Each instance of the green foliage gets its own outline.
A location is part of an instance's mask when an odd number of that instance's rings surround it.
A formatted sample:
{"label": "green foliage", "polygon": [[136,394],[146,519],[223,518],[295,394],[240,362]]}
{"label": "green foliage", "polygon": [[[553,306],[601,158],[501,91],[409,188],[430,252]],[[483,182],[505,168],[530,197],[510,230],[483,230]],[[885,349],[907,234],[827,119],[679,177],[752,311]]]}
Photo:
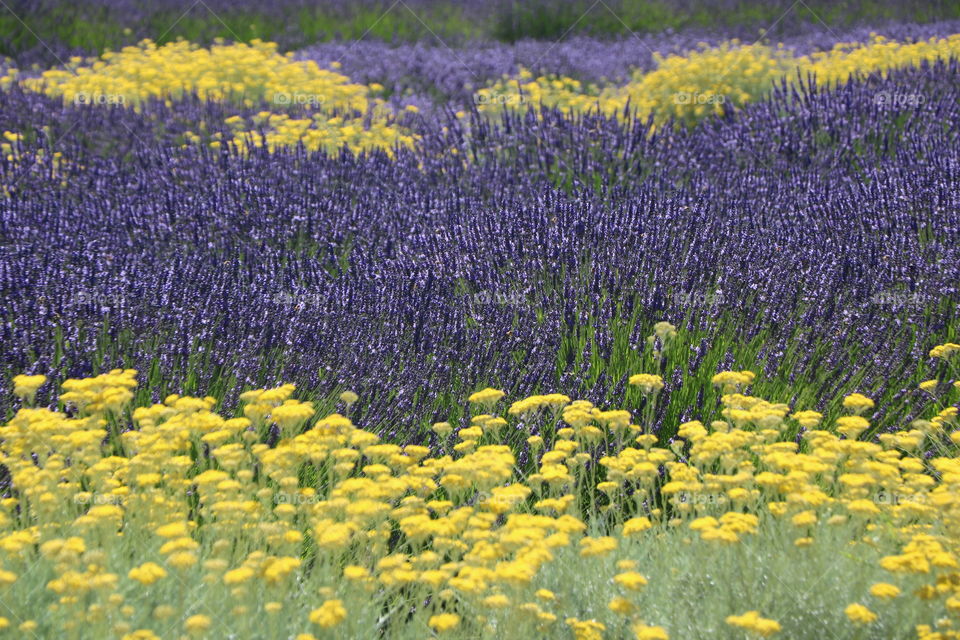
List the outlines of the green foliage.
{"label": "green foliage", "polygon": [[304,7],[272,8],[258,12],[219,10],[215,12],[196,4],[186,12],[164,8],[144,9],[144,18],[135,24],[125,24],[106,6],[67,2],[25,10],[18,6],[0,13],[0,55],[14,58],[27,51],[53,56],[52,50],[84,51],[93,54],[126,46],[146,37],[162,43],[182,38],[205,45],[219,38],[248,42],[256,38],[279,41],[289,51],[322,41],[370,38],[399,41],[493,39],[510,42],[526,38],[554,40],[577,34],[617,37],[685,28],[774,28],[771,33],[785,32],[788,24],[805,23],[842,27],[861,22],[903,19],[918,22],[960,18],[960,3],[935,2],[895,4],[871,0],[843,3],[814,0],[789,8],[782,3],[761,3],[754,0],[731,3],[698,2],[679,8],[661,0],[612,0],[600,4],[583,0],[502,0],[478,8],[442,1],[409,7],[388,2],[318,3]]}

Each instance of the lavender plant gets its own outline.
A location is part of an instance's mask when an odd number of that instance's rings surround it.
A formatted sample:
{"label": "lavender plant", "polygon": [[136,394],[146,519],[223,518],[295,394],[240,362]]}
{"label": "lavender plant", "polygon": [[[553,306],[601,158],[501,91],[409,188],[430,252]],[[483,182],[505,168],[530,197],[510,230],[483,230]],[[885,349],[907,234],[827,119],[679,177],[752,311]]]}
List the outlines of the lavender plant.
{"label": "lavender plant", "polygon": [[[689,130],[662,128],[652,135],[644,123],[548,112],[509,116],[496,125],[473,113],[467,130],[458,118],[422,124],[423,144],[390,160],[381,153],[331,157],[297,150],[247,153],[175,145],[180,119],[207,114],[214,105],[150,103],[141,114],[64,105],[15,92],[0,94],[0,126],[11,131],[32,126],[14,154],[0,160],[6,189],[0,204],[0,291],[4,353],[2,385],[16,372],[44,373],[55,381],[119,367],[135,367],[146,377],[142,393],[156,400],[171,392],[210,391],[232,407],[240,390],[291,380],[323,407],[349,388],[362,399],[351,408],[355,417],[392,417],[370,426],[398,440],[424,440],[428,423],[406,424],[403,417],[442,421],[464,415],[460,392],[491,384],[520,396],[548,389],[599,402],[625,391],[628,375],[657,367],[667,383],[651,422],[663,439],[693,408],[716,406],[700,389],[717,370],[763,363],[766,396],[789,391],[800,408],[834,411],[817,400],[860,390],[881,401],[916,393],[919,404],[878,402],[881,406],[923,407],[920,393],[888,382],[910,377],[930,341],[956,341],[958,248],[948,240],[960,231],[957,62],[870,78],[829,92],[811,84],[782,86],[770,99]],[[668,319],[683,330],[666,351],[645,342],[655,322]],[[879,414],[875,424],[885,429],[913,416]],[[2,386],[3,413],[15,408]]]}

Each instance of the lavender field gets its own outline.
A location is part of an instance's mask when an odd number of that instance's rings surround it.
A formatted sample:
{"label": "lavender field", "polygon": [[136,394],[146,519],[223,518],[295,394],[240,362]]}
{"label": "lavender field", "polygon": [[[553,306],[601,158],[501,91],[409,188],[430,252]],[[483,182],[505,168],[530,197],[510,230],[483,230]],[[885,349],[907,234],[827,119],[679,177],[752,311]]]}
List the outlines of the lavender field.
{"label": "lavender field", "polygon": [[946,2],[761,4],[752,0],[586,3],[485,1],[206,3],[44,0],[0,6],[0,11],[0,246],[0,638],[274,638],[808,638],[944,640],[960,636],[960,37],[960,9]]}

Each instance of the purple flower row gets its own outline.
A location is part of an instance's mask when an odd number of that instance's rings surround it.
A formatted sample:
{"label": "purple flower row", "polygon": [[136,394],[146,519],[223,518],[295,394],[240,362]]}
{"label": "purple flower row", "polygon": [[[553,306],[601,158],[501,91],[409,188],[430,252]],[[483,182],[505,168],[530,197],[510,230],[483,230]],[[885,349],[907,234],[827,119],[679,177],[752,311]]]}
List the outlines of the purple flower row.
{"label": "purple flower row", "polygon": [[[823,372],[826,398],[856,375],[861,388],[887,394],[894,372],[913,370],[931,344],[957,321],[960,220],[960,70],[956,61],[848,85],[837,91],[785,88],[739,114],[649,136],[647,127],[594,117],[566,118],[555,112],[514,116],[495,126],[473,113],[469,137],[454,118],[425,128],[422,146],[397,157],[254,152],[248,158],[206,148],[173,149],[155,134],[164,127],[175,132],[181,121],[209,117],[214,105],[150,106],[144,113],[71,106],[16,93],[0,94],[0,127],[31,122],[36,126],[14,160],[0,159],[7,194],[0,196],[0,338],[3,372],[82,376],[92,367],[130,366],[173,383],[169,390],[214,391],[231,371],[247,377],[223,388],[229,405],[240,387],[287,381],[329,393],[345,386],[359,393],[371,418],[430,417],[448,389],[495,383],[515,395],[550,390],[600,401],[624,388],[623,372],[591,368],[592,358],[612,359],[619,349],[612,326],[636,317],[626,343],[640,353],[653,321],[671,320],[683,331],[719,335],[732,320],[737,341],[763,338],[758,358],[771,376],[789,361],[796,373]],[[38,147],[61,152],[68,161],[57,169],[30,160]],[[706,341],[692,348],[687,368],[713,367]],[[9,375],[0,375],[0,414],[9,406]],[[797,336],[823,347],[794,353]],[[892,95],[923,96],[910,102],[880,99]],[[575,340],[589,326],[596,334]]]}

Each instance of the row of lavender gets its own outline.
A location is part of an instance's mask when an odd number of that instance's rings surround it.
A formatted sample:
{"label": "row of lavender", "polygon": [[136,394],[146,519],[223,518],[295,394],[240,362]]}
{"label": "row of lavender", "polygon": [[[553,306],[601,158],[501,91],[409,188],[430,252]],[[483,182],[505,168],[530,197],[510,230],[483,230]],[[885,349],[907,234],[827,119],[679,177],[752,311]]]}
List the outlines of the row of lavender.
{"label": "row of lavender", "polygon": [[[376,41],[337,42],[321,43],[297,52],[298,59],[315,60],[322,68],[338,62],[343,73],[357,82],[382,84],[400,105],[413,104],[422,110],[429,110],[440,96],[443,103],[470,104],[475,90],[505,76],[515,76],[521,68],[537,73],[572,77],[587,83],[627,83],[635,70],[649,70],[655,67],[655,55],[684,54],[704,43],[715,47],[733,37],[731,30],[717,31],[687,29],[674,33],[634,34],[630,37],[609,41],[583,36],[573,36],[557,41],[526,40],[514,43],[480,43],[465,47],[448,47],[434,39],[411,44],[393,44]],[[873,33],[900,42],[916,42],[960,33],[960,20],[947,20],[924,24],[907,23],[875,24],[843,29],[812,29],[778,38],[765,37],[759,40],[756,32],[739,34],[745,43],[770,42],[781,43],[799,56],[829,50],[839,42],[869,42]]]}
{"label": "row of lavender", "polygon": [[[689,130],[660,130],[591,117],[571,121],[551,112],[508,119],[500,126],[473,117],[468,135],[453,118],[444,130],[425,126],[422,146],[395,159],[256,152],[245,158],[203,149],[174,150],[149,134],[159,122],[183,117],[154,104],[142,114],[75,107],[42,163],[33,166],[29,143],[16,161],[1,161],[8,193],[0,200],[0,287],[4,385],[14,371],[79,376],[92,366],[132,366],[187,390],[210,391],[224,371],[242,371],[249,386],[288,380],[325,393],[351,387],[370,416],[426,415],[445,406],[440,390],[494,384],[518,394],[547,389],[600,400],[625,386],[614,359],[647,350],[644,339],[654,321],[668,319],[702,340],[676,359],[692,372],[734,365],[735,350],[709,341],[734,322],[732,346],[762,335],[766,372],[825,381],[819,397],[850,386],[881,396],[907,392],[885,382],[915,368],[930,341],[947,338],[957,318],[960,238],[960,71],[956,62],[874,78],[836,91],[781,89],[767,102]],[[89,151],[89,131],[107,125],[132,132],[129,146]],[[62,118],[61,108],[39,98],[30,117],[37,123]],[[0,95],[0,113],[7,119],[30,98],[16,93]],[[55,171],[48,161],[54,148],[65,158]],[[811,347],[797,354],[789,345],[800,337]],[[193,105],[197,119],[217,107]],[[53,143],[38,127],[36,145]],[[912,95],[914,100],[880,99],[892,95]],[[681,367],[664,373],[678,380]]]}
{"label": "row of lavender", "polygon": [[[380,41],[331,42],[310,47],[296,53],[298,59],[314,61],[323,68],[339,64],[339,70],[356,82],[367,85],[379,84],[399,115],[403,125],[421,131],[444,119],[448,112],[471,108],[480,97],[474,92],[506,76],[515,76],[521,69],[573,78],[588,83],[626,83],[634,71],[653,69],[655,55],[683,54],[703,44],[717,45],[729,39],[730,33],[684,30],[678,33],[636,34],[626,39],[609,41],[576,36],[553,42],[527,40],[511,44],[490,42],[452,48],[437,40],[410,44],[390,44]],[[233,135],[223,121],[238,113],[248,119],[267,106],[276,109],[277,104],[246,107],[199,103],[195,100],[178,101],[168,108],[157,104],[147,107],[143,117],[119,109],[91,111],[29,93],[25,94],[14,84],[0,111],[0,129],[29,134],[48,126],[47,139],[65,144],[81,137],[95,153],[124,153],[157,137],[167,142],[184,143],[184,133],[195,130],[201,121],[211,134]],[[840,30],[821,28],[781,39],[782,44],[799,56],[830,49],[837,42],[868,42],[874,33],[905,44],[960,33],[960,19],[923,24],[906,23],[880,24]],[[312,112],[294,103],[283,109],[293,117],[310,117]],[[424,121],[411,117],[402,108],[414,105]],[[892,93],[890,99],[909,98]]]}

